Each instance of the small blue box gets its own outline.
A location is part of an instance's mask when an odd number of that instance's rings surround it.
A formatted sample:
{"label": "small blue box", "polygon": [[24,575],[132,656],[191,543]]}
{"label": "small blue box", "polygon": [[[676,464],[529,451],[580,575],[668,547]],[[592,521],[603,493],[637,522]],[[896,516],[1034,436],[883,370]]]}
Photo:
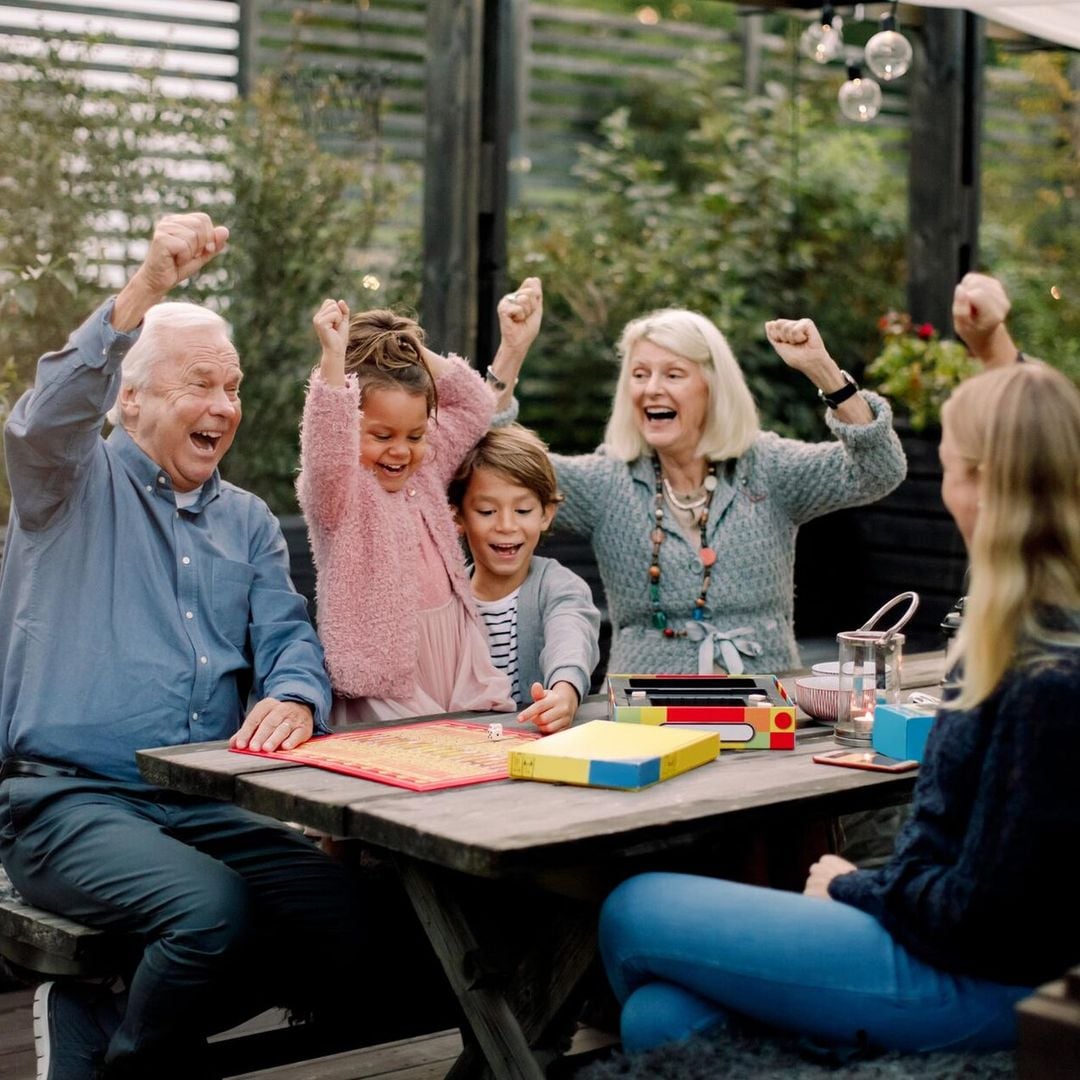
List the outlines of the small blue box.
{"label": "small blue box", "polygon": [[901,760],[922,760],[929,732],[934,720],[935,714],[924,707],[898,704],[894,705],[878,704],[875,709],[872,733],[872,746],[878,753]]}

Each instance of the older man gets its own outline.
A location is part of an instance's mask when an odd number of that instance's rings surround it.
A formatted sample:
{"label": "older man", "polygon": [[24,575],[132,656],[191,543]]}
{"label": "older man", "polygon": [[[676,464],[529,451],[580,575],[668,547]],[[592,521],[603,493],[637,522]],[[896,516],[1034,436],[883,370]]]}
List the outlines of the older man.
{"label": "older man", "polygon": [[[54,983],[39,988],[34,1008],[40,1077],[63,1080],[91,1077],[206,1077],[205,1036],[275,1003],[341,997],[341,979],[356,954],[349,928],[356,920],[341,869],[299,833],[228,805],[165,793],[140,782],[134,758],[136,748],[230,737],[234,745],[269,749],[299,745],[324,721],[330,698],[320,645],[289,578],[286,547],[277,522],[260,499],[220,479],[217,469],[239,426],[241,365],[219,316],[190,304],[160,303],[173,287],[201,269],[226,243],[228,232],[201,213],[162,218],[144,261],[124,288],[75,331],[64,348],[40,359],[35,385],[19,400],[6,426],[5,443],[13,501],[0,589],[0,860],[27,901],[96,926],[132,932],[145,947],[121,995]],[[107,411],[116,426],[107,440],[100,436]]]}

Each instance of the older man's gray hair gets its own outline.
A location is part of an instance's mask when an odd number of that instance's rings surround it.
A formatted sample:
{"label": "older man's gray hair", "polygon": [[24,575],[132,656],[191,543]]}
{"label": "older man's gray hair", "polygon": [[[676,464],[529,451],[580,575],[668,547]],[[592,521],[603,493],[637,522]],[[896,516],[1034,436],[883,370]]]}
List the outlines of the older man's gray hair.
{"label": "older man's gray hair", "polygon": [[[148,384],[152,367],[157,361],[169,357],[176,346],[174,335],[189,329],[209,327],[220,328],[226,336],[231,338],[230,326],[224,318],[207,308],[188,302],[164,302],[153,306],[145,315],[139,338],[126,355],[121,368],[121,389],[126,386],[142,388]],[[122,424],[119,398],[109,410],[106,418],[114,427]]]}

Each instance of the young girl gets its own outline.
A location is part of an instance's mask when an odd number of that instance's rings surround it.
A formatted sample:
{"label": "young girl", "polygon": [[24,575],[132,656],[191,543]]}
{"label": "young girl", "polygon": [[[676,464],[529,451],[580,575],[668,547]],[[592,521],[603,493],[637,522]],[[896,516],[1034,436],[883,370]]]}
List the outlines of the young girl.
{"label": "young girl", "polygon": [[514,423],[488,432],[466,456],[450,485],[449,496],[459,526],[473,557],[472,592],[485,625],[493,662],[511,678],[513,700],[524,709],[518,720],[534,724],[545,735],[570,727],[599,659],[598,637],[600,620],[588,583],[553,559],[533,556],[542,534],[550,526],[561,498],[545,444],[531,431]]}
{"label": "young girl", "polygon": [[599,940],[610,979],[622,1003],[623,1046],[634,1051],[722,1026],[730,1011],[831,1043],[907,1051],[1005,1049],[1016,1040],[1015,1003],[1080,961],[1080,932],[1071,875],[1080,840],[1080,794],[1074,773],[1080,745],[1080,391],[1058,371],[1037,363],[1012,363],[972,378],[953,394],[942,413],[943,499],[964,537],[971,559],[971,586],[957,647],[960,662],[931,732],[915,790],[912,812],[891,860],[881,868],[861,871],[837,856],[826,856],[812,867],[803,896],[692,876],[648,873],[625,882],[605,901]]}
{"label": "young girl", "polygon": [[313,319],[323,353],[310,382],[303,418],[298,496],[309,526],[317,575],[318,623],[335,695],[334,723],[381,720],[462,710],[492,711],[513,709],[507,677],[493,667],[471,597],[463,557],[445,491],[457,465],[487,428],[494,411],[495,399],[480,377],[459,358],[438,356],[425,347],[423,331],[414,321],[381,309],[352,317],[344,301],[326,300]]}

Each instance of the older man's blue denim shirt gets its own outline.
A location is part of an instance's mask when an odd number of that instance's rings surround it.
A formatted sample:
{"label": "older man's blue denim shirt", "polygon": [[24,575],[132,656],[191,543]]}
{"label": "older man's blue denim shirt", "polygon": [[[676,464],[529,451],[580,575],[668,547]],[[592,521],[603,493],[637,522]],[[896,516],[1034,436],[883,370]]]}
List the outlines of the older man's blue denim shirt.
{"label": "older man's blue denim shirt", "polygon": [[64,349],[41,358],[35,386],[20,398],[5,427],[5,446],[13,503],[0,580],[0,758],[17,757],[72,765],[109,777],[137,782],[136,749],[230,737],[251,703],[265,696],[311,703],[322,728],[331,698],[321,647],[289,576],[287,548],[277,521],[259,498],[213,475],[189,509],[178,509],[169,477],[120,429],[101,439],[102,418],[118,394],[121,361],[138,334],[118,334],[110,325],[111,300],[72,335]]}

